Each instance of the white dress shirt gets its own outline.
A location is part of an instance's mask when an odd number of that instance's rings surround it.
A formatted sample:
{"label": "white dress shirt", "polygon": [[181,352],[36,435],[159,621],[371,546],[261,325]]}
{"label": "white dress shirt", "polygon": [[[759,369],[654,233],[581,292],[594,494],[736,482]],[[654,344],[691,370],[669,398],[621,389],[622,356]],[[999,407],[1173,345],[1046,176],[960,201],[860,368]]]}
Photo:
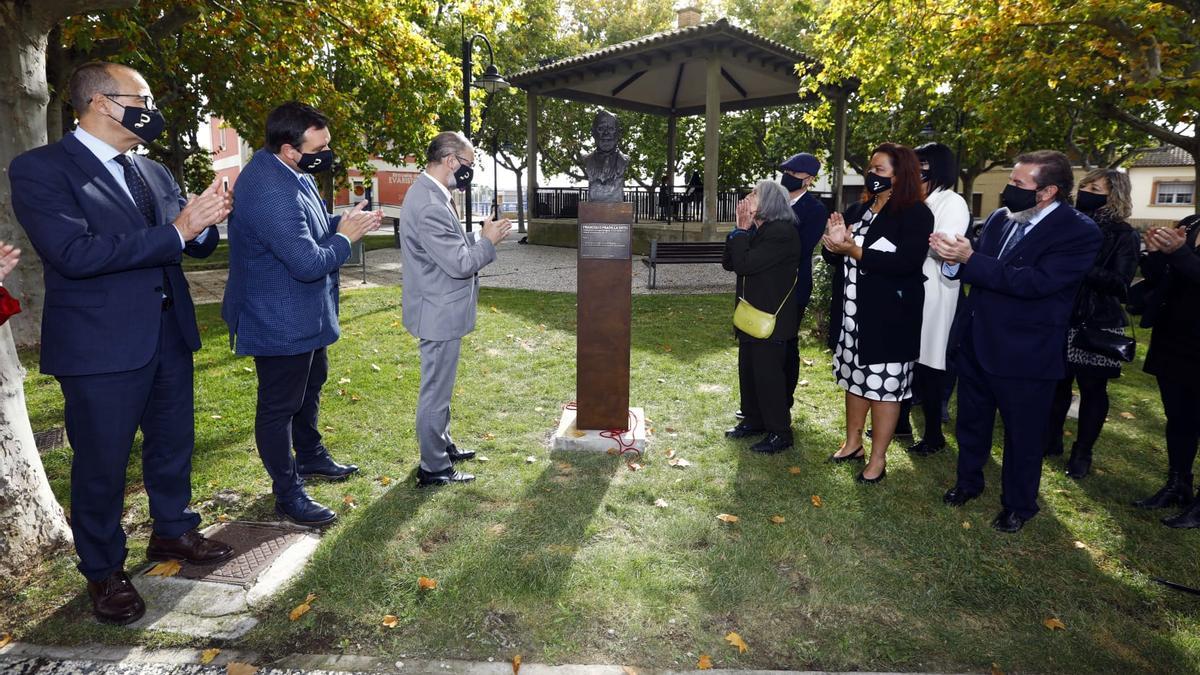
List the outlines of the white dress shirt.
{"label": "white dress shirt", "polygon": [[[1025,236],[1029,236],[1038,223],[1042,220],[1059,206],[1057,199],[1044,209],[1040,211],[1031,218],[1025,229]],[[942,271],[945,276],[953,278],[958,274],[959,270],[960,264],[952,264],[943,262]],[[1015,225],[1003,239],[1000,249],[1002,253],[1009,239],[1014,235],[1018,228]]]}
{"label": "white dress shirt", "polygon": [[[137,206],[125,178],[125,170],[116,160],[117,155],[122,154],[110,145],[91,134],[81,127],[77,127],[73,133],[76,139],[95,155],[100,162],[109,172],[131,201]],[[195,243],[202,243],[208,234],[208,230],[204,229],[195,239]],[[181,248],[185,248],[187,243],[177,228],[181,244]],[[133,153],[126,152],[125,156],[129,156]]]}

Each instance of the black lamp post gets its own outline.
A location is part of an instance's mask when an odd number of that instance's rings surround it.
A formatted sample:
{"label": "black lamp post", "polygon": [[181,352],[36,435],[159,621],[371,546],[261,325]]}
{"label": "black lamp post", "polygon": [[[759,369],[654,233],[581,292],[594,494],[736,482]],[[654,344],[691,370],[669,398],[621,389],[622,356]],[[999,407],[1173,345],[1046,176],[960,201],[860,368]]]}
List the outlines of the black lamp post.
{"label": "black lamp post", "polygon": [[[470,91],[472,86],[481,88],[491,94],[507,90],[510,85],[500,74],[494,63],[494,55],[492,45],[485,35],[477,33],[468,38],[464,37],[462,41],[462,92],[464,115],[463,133],[468,140],[472,140],[471,119],[471,104]],[[473,67],[472,56],[474,44],[477,39],[482,41],[487,47],[490,62],[483,75],[472,81],[472,71]],[[465,193],[466,230],[471,232],[473,215],[472,206],[472,194],[470,190]]]}

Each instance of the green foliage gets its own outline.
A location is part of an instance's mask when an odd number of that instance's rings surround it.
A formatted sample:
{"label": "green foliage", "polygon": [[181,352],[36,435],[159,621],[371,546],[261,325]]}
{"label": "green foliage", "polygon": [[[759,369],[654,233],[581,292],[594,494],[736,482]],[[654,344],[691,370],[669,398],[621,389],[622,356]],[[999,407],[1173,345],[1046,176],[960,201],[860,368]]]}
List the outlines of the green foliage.
{"label": "green foliage", "polygon": [[186,192],[197,194],[201,193],[211,185],[215,177],[210,156],[205,153],[196,153],[188,156],[185,162],[183,188]]}

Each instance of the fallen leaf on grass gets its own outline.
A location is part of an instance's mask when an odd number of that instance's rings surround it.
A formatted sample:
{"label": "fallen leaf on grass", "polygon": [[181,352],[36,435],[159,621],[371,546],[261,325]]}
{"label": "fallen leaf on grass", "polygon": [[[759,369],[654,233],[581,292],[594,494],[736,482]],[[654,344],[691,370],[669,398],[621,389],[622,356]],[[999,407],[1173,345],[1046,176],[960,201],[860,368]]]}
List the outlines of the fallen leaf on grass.
{"label": "fallen leaf on grass", "polygon": [[478,456],[475,461],[483,462],[487,462],[491,460],[486,456]]}
{"label": "fallen leaf on grass", "polygon": [[347,377],[343,377],[338,380],[338,384],[340,385],[347,384],[351,383],[351,379]]}
{"label": "fallen leaf on grass", "polygon": [[250,664],[235,662],[228,663],[226,674],[229,675],[255,675],[258,671],[258,667]]}
{"label": "fallen leaf on grass", "polygon": [[527,456],[525,461],[529,464],[535,463],[537,460],[536,456]]}
{"label": "fallen leaf on grass", "polygon": [[738,517],[734,515],[721,513],[716,518],[727,523],[735,523],[739,521]]}
{"label": "fallen leaf on grass", "polygon": [[1005,675],[1004,672],[997,663],[993,662],[991,666],[991,675]]}
{"label": "fallen leaf on grass", "polygon": [[814,364],[814,360],[805,358],[802,361],[803,364],[808,367],[812,367]]}
{"label": "fallen leaf on grass", "polygon": [[167,560],[156,565],[147,572],[145,576],[153,576],[170,577],[175,575],[181,570],[181,563],[177,560]]}
{"label": "fallen leaf on grass", "polygon": [[1129,420],[1135,419],[1135,415],[1131,413],[1126,411],[1127,412],[1121,412],[1119,416],[1125,419],[1131,419]]}
{"label": "fallen leaf on grass", "polygon": [[670,505],[667,501],[661,498],[655,499],[654,506],[661,508],[666,508]]}
{"label": "fallen leaf on grass", "polygon": [[818,495],[811,495],[811,501],[812,505],[817,508],[821,508],[823,504],[822,503],[822,498]]}
{"label": "fallen leaf on grass", "polygon": [[357,402],[361,400],[360,396],[356,394],[352,394],[350,398],[351,398],[351,401],[356,403]]}
{"label": "fallen leaf on grass", "polygon": [[486,433],[483,438],[487,441],[493,441],[497,438],[496,437],[493,433]]}
{"label": "fallen leaf on grass", "polygon": [[507,528],[505,524],[501,523],[497,523],[488,528],[487,531],[489,534],[496,535],[501,535],[505,533]]}
{"label": "fallen leaf on grass", "polygon": [[971,525],[970,521],[963,521],[962,526],[963,529],[971,529],[972,525]]}
{"label": "fallen leaf on grass", "polygon": [[490,311],[494,313],[498,313],[499,311],[496,306],[492,305],[490,307]]}
{"label": "fallen leaf on grass", "polygon": [[672,351],[672,347],[668,344],[665,344],[661,346],[663,351],[668,353]]}
{"label": "fallen leaf on grass", "polygon": [[1069,437],[1071,437],[1075,434],[1069,430],[1064,430],[1064,436]]}
{"label": "fallen leaf on grass", "polygon": [[674,458],[669,460],[668,464],[671,466],[681,468],[685,468],[691,465],[691,462],[683,458]]}
{"label": "fallen leaf on grass", "polygon": [[215,420],[220,420],[224,418],[220,415],[218,414],[215,414],[211,415],[211,418]]}
{"label": "fallen leaf on grass", "polygon": [[391,476],[384,475],[379,478],[379,481],[382,486],[388,486],[392,481]]}
{"label": "fallen leaf on grass", "polygon": [[701,654],[698,660],[697,665],[698,670],[708,670],[713,668],[713,664],[710,656],[705,654]]}
{"label": "fallen leaf on grass", "polygon": [[802,472],[801,468],[797,466],[792,466],[788,468],[789,475],[800,475]]}
{"label": "fallen leaf on grass", "polygon": [[632,462],[627,465],[630,470],[635,472],[641,470],[643,467],[640,463]]}
{"label": "fallen leaf on grass", "polygon": [[801,387],[806,387],[810,385],[809,381],[805,379],[802,379],[798,381],[797,385]]}
{"label": "fallen leaf on grass", "polygon": [[665,454],[666,458],[669,459],[673,459],[675,456],[675,451],[672,449],[668,449]]}
{"label": "fallen leaf on grass", "polygon": [[254,369],[250,367],[243,367],[243,371],[250,373],[254,373]]}
{"label": "fallen leaf on grass", "polygon": [[0,636],[0,648],[2,648],[9,644],[12,640],[12,637],[10,633],[6,632]]}
{"label": "fallen leaf on grass", "polygon": [[1067,630],[1065,625],[1060,619],[1053,617],[1043,620],[1043,625],[1050,630]]}
{"label": "fallen leaf on grass", "polygon": [[381,372],[381,367],[376,364],[372,363],[371,362],[370,366],[373,371],[377,372]]}
{"label": "fallen leaf on grass", "polygon": [[421,590],[432,590],[437,588],[438,582],[431,578],[423,576],[418,577],[418,588]]}
{"label": "fallen leaf on grass", "polygon": [[580,438],[586,435],[586,433],[582,431],[577,429],[577,430],[571,432],[571,435],[576,438]]}
{"label": "fallen leaf on grass", "polygon": [[519,655],[515,655],[512,659],[512,669],[514,675],[518,675],[522,662],[522,657]]}
{"label": "fallen leaf on grass", "polygon": [[226,514],[219,514],[216,518],[217,521],[222,523],[231,521],[230,517]]}
{"label": "fallen leaf on grass", "polygon": [[343,498],[343,504],[352,509],[357,508],[356,499],[353,495],[345,495]]}
{"label": "fallen leaf on grass", "polygon": [[782,524],[786,522],[785,518],[779,515],[774,515],[769,518],[770,522],[777,524]]}
{"label": "fallen leaf on grass", "polygon": [[1088,547],[1084,542],[1077,540],[1073,542],[1075,548],[1080,549],[1086,550]]}
{"label": "fallen leaf on grass", "polygon": [[744,653],[748,652],[748,646],[742,638],[735,632],[730,632],[724,639],[732,646],[737,648],[739,653]]}
{"label": "fallen leaf on grass", "polygon": [[212,662],[221,650],[216,648],[205,649],[201,654],[200,659],[201,664],[207,665]]}
{"label": "fallen leaf on grass", "polygon": [[289,614],[289,620],[295,621],[311,610],[311,603],[316,600],[317,595],[309,593],[306,597],[305,601],[293,608]]}
{"label": "fallen leaf on grass", "polygon": [[398,625],[398,618],[394,615],[385,615],[382,621],[382,625],[387,628],[396,628]]}
{"label": "fallen leaf on grass", "polygon": [[323,428],[325,432],[332,432],[334,431],[334,427],[327,425]]}

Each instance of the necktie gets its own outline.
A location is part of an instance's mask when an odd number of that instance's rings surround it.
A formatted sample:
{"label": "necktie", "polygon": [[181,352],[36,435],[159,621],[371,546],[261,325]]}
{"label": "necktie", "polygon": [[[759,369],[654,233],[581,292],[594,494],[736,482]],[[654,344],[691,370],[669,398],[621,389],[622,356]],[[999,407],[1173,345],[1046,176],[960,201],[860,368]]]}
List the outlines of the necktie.
{"label": "necktie", "polygon": [[1023,223],[1015,223],[1013,231],[1004,246],[999,257],[1000,259],[1004,259],[1023,238],[1032,224],[1028,222]]}
{"label": "necktie", "polygon": [[[127,155],[121,154],[114,157],[115,161],[122,166],[127,186],[137,208],[144,218],[148,227],[153,227],[157,225],[153,201],[153,196],[148,186]],[[165,266],[162,271],[164,307],[168,306],[173,295]]]}

